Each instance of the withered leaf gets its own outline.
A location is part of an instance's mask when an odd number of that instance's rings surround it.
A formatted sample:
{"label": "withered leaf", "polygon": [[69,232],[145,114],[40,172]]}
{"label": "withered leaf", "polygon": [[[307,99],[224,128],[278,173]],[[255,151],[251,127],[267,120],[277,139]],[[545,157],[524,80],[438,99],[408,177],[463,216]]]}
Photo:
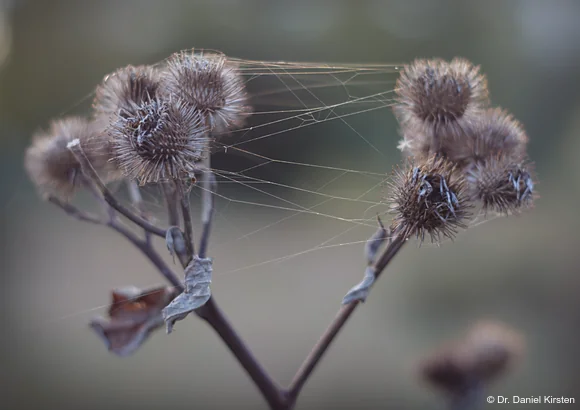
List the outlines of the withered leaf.
{"label": "withered leaf", "polygon": [[163,309],[162,314],[167,326],[167,333],[171,333],[173,326],[176,321],[184,319],[187,315],[203,305],[210,299],[211,295],[210,287],[213,268],[212,267],[212,258],[203,258],[195,255],[185,270],[185,290]]}
{"label": "withered leaf", "polygon": [[98,334],[105,344],[108,350],[120,356],[128,356],[135,352],[145,341],[152,332],[163,325],[162,309],[172,300],[176,293],[172,287],[162,287],[144,290],[133,287],[112,290],[112,302],[108,311],[109,318],[98,317],[93,319],[90,323],[91,328]]}
{"label": "withered leaf", "polygon": [[375,271],[372,266],[366,268],[363,280],[358,284],[351,288],[344,297],[342,301],[342,305],[346,305],[350,303],[355,301],[359,301],[364,303],[370,292],[371,287],[372,287],[376,280],[376,275]]}

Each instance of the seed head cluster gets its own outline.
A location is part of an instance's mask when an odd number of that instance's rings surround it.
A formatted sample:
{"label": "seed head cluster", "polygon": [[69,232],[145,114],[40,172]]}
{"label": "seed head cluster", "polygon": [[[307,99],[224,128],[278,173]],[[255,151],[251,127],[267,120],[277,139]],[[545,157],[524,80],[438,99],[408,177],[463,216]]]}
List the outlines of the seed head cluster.
{"label": "seed head cluster", "polygon": [[470,206],[466,201],[465,188],[465,181],[460,173],[455,172],[455,165],[444,158],[431,157],[427,161],[416,165],[412,164],[404,170],[396,171],[394,180],[391,184],[392,194],[390,199],[392,212],[395,214],[393,227],[396,232],[400,232],[406,237],[414,235],[422,242],[428,234],[432,241],[440,241],[441,236],[453,238],[458,228],[465,227],[464,220],[468,217]]}
{"label": "seed head cluster", "polygon": [[462,339],[448,344],[439,349],[423,363],[421,370],[423,378],[434,387],[453,396],[461,396],[466,394],[473,388],[490,383],[506,372],[521,355],[524,349],[524,339],[518,332],[503,324],[497,322],[483,321],[474,325]]}
{"label": "seed head cluster", "polygon": [[164,79],[166,83],[166,91],[177,96],[190,106],[202,112],[207,119],[209,128],[216,136],[243,125],[245,119],[249,112],[244,84],[235,65],[227,60],[223,54],[215,53],[206,53],[198,54],[187,52],[181,52],[175,54],[169,59]]}
{"label": "seed head cluster", "polygon": [[250,113],[244,84],[237,67],[223,55],[188,52],[179,52],[170,57],[165,65],[149,66],[127,66],[107,75],[96,89],[91,119],[69,118],[52,122],[48,132],[39,132],[26,154],[26,168],[32,180],[42,192],[49,192],[68,199],[77,185],[80,166],[67,148],[68,142],[78,138],[86,155],[105,182],[120,177],[145,183],[154,183],[165,180],[188,178],[199,169],[200,162],[209,154],[213,137],[241,126],[246,116]]}
{"label": "seed head cluster", "polygon": [[[410,235],[415,234],[422,239],[425,233],[429,233],[432,239],[438,239],[440,234],[447,236],[461,225],[456,219],[443,217],[448,222],[438,225],[433,223],[425,212],[419,212],[415,202],[411,201],[412,192],[426,192],[413,176],[418,173],[432,188],[431,171],[436,164],[449,164],[444,167],[448,173],[446,181],[453,175],[456,181],[461,181],[461,188],[454,194],[457,200],[454,209],[456,215],[465,218],[471,213],[461,212],[463,206],[480,205],[485,213],[491,211],[507,214],[516,213],[533,205],[534,194],[534,179],[526,152],[529,139],[521,124],[503,109],[490,107],[486,78],[477,67],[465,60],[457,58],[449,62],[438,59],[428,60],[417,60],[403,68],[395,90],[397,95],[394,112],[399,122],[403,139],[398,147],[411,159],[409,169],[396,173],[390,201],[396,213],[395,225]],[[440,206],[444,208],[451,203],[442,194]]]}
{"label": "seed head cluster", "polygon": [[48,130],[38,132],[34,135],[32,144],[27,150],[25,156],[25,167],[29,176],[42,195],[53,195],[67,201],[81,182],[80,165],[73,155],[67,148],[67,144],[75,139],[79,139],[81,146],[86,152],[90,162],[103,180],[108,181],[114,180],[117,175],[114,165],[110,161],[112,154],[111,147],[105,138],[102,142],[102,131],[94,123],[80,117],[68,117],[50,122]]}
{"label": "seed head cluster", "polygon": [[96,115],[109,118],[113,115],[117,114],[120,110],[129,109],[135,104],[139,104],[145,101],[157,98],[160,87],[160,75],[159,70],[151,66],[139,66],[135,67],[130,65],[119,69],[105,77],[100,85],[96,89],[93,107]]}
{"label": "seed head cluster", "polygon": [[109,131],[117,161],[127,175],[143,183],[157,182],[180,178],[186,178],[194,173],[200,160],[207,154],[208,138],[201,114],[197,111],[185,106],[181,103],[174,103],[170,100],[155,99],[146,101],[139,105],[135,104],[131,107],[119,113],[112,124]]}
{"label": "seed head cluster", "polygon": [[403,69],[396,85],[397,103],[394,107],[395,114],[402,127],[403,137],[407,141],[413,155],[429,156],[430,151],[442,149],[445,144],[460,132],[464,125],[470,122],[484,108],[489,104],[486,76],[481,75],[478,67],[474,66],[465,59],[456,58],[449,63],[439,59],[427,60],[417,60]]}

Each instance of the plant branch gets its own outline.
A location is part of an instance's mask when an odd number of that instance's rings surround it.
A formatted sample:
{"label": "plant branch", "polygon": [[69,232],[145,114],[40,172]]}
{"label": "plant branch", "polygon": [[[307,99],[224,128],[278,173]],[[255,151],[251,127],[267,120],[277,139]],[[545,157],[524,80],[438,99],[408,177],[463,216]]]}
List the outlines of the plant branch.
{"label": "plant branch", "polygon": [[69,142],[68,147],[80,164],[83,175],[93,183],[102,194],[105,200],[110,206],[136,224],[155,235],[165,238],[166,231],[152,224],[135,214],[120,203],[105,185],[96,172],[83,150],[78,139]]}
{"label": "plant branch", "polygon": [[193,227],[190,207],[189,192],[186,188],[185,190],[184,182],[177,180],[176,183],[182,214],[184,227],[184,235],[188,252],[189,259],[191,259],[195,253],[195,247],[193,241]]}
{"label": "plant branch", "polygon": [[218,334],[254,382],[268,403],[271,409],[287,409],[286,397],[283,391],[273,380],[266,371],[259,363],[227,320],[215,301],[213,296],[205,305],[196,310],[196,313],[210,325]]}
{"label": "plant branch", "polygon": [[141,240],[132,232],[131,232],[115,219],[113,218],[108,221],[107,225],[122,235],[141,251],[157,268],[160,272],[171,284],[173,286],[180,291],[184,290],[182,282],[178,277],[167,265],[147,240]]}
{"label": "plant branch", "polygon": [[85,212],[79,209],[73,205],[69,203],[63,201],[56,197],[52,195],[47,195],[46,200],[57,206],[62,209],[65,213],[78,219],[78,220],[100,225],[105,223],[98,217],[94,215]]}
{"label": "plant branch", "polygon": [[[149,221],[149,219],[138,184],[134,181],[127,181],[127,186],[130,198],[133,206],[139,210],[140,215],[144,220]],[[145,229],[145,238],[147,243],[151,243],[151,232]]]}
{"label": "plant branch", "polygon": [[209,238],[211,231],[212,223],[214,212],[214,193],[217,189],[217,184],[215,176],[211,170],[210,165],[210,160],[208,155],[203,173],[202,188],[202,214],[201,218],[203,226],[202,234],[200,240],[199,256],[202,258],[206,258],[207,249],[209,242]]}
{"label": "plant branch", "polygon": [[73,205],[62,201],[54,196],[47,196],[47,200],[60,208],[69,215],[83,221],[95,224],[109,226],[127,239],[143,253],[156,267],[165,278],[174,286],[183,292],[183,286],[177,275],[169,268],[158,253],[154,249],[150,243],[145,240],[140,239],[132,232],[125,227],[115,218],[114,214],[109,213],[110,217],[108,221],[104,221],[93,215],[84,212]]}
{"label": "plant branch", "polygon": [[[290,404],[289,409],[293,406],[302,388],[325,353],[335,338],[357,307],[362,302],[355,300],[342,306],[334,320],[324,333],[305,360],[297,372],[288,389],[288,399]],[[385,249],[378,260],[372,267],[375,273],[377,279],[382,272],[402,247],[406,240],[403,236],[397,235],[389,244]]]}
{"label": "plant branch", "polygon": [[168,222],[170,226],[179,226],[179,218],[177,200],[177,192],[175,184],[173,181],[165,181],[162,185],[163,192],[168,212]]}

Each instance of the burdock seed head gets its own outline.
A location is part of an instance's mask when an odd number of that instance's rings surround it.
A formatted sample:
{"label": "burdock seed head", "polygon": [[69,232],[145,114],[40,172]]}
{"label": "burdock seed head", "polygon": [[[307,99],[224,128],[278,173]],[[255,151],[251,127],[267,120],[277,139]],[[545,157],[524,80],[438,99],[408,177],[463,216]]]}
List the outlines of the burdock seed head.
{"label": "burdock seed head", "polygon": [[244,82],[238,71],[238,67],[221,54],[215,53],[206,53],[180,52],[172,55],[168,62],[167,71],[164,77],[167,93],[177,96],[191,106],[199,111],[206,117],[209,128],[216,136],[242,126],[245,119],[249,112]]}
{"label": "burdock seed head", "polygon": [[[404,138],[410,142],[409,148],[413,156],[422,155],[427,145],[431,153],[438,153],[448,138],[460,133],[463,122],[468,120],[480,110],[489,104],[488,97],[487,80],[480,72],[478,67],[473,65],[465,59],[457,58],[449,62],[438,59],[426,60],[416,60],[409,65],[405,66],[397,82],[395,89],[397,103],[394,107],[395,114],[401,125]],[[419,139],[416,144],[411,143],[414,139]]]}
{"label": "burdock seed head", "polygon": [[472,200],[480,201],[485,212],[491,210],[505,214],[514,213],[533,206],[534,196],[534,179],[530,169],[532,165],[521,162],[513,162],[509,155],[502,155],[489,158],[482,162],[476,164],[467,171],[467,179]]}
{"label": "burdock seed head", "polygon": [[469,210],[470,206],[465,195],[465,181],[454,165],[443,158],[432,157],[420,164],[413,164],[404,170],[397,171],[391,184],[391,194],[388,200],[391,206],[391,211],[395,214],[393,224],[393,232],[399,232],[406,237],[414,235],[422,241],[429,235],[432,241],[438,242],[442,236],[450,238],[454,237],[458,229],[466,227],[464,222],[469,216]]}
{"label": "burdock seed head", "polygon": [[189,177],[197,168],[197,164],[207,153],[208,146],[207,131],[204,125],[202,117],[198,111],[188,106],[182,101],[170,99],[152,99],[140,104],[133,104],[127,108],[119,110],[114,116],[109,132],[113,148],[115,159],[127,177],[138,180],[141,184]]}
{"label": "burdock seed head", "polygon": [[69,117],[51,122],[48,131],[40,131],[33,137],[33,142],[26,152],[25,157],[25,167],[29,176],[41,193],[54,195],[64,200],[68,200],[80,182],[80,165],[67,147],[68,143],[78,138],[82,148],[94,168],[105,181],[110,180],[114,174],[114,165],[110,162],[111,154],[109,145],[101,137],[101,131],[96,124],[79,117]]}
{"label": "burdock seed head", "polygon": [[501,323],[486,321],[475,325],[464,338],[441,348],[427,360],[423,364],[421,371],[423,378],[435,387],[454,396],[467,395],[471,389],[491,382],[503,373],[521,356],[524,349],[524,339],[519,333]]}
{"label": "burdock seed head", "polygon": [[502,156],[514,162],[521,161],[525,156],[528,138],[521,124],[505,111],[499,108],[489,108],[476,118],[463,126],[463,134],[446,144],[445,151],[449,159],[465,167],[469,167],[475,164],[484,162],[488,159]]}
{"label": "burdock seed head", "polygon": [[97,88],[93,107],[97,115],[103,115],[108,119],[120,109],[128,109],[134,104],[140,104],[151,99],[155,99],[158,95],[160,88],[160,77],[158,71],[154,67],[148,66],[133,66],[129,65],[114,72],[106,76],[103,81]]}

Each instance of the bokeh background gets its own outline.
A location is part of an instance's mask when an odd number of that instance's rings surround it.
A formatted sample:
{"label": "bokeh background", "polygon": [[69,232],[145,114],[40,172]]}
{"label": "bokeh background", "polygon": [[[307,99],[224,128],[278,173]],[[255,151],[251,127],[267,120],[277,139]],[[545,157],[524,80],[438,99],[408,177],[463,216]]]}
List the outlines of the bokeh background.
{"label": "bokeh background", "polygon": [[[203,322],[193,319],[180,322],[171,337],[159,330],[133,357],[120,359],[108,353],[86,324],[108,302],[110,289],[131,284],[144,287],[163,282],[140,254],[111,232],[74,221],[39,200],[23,171],[22,156],[33,132],[58,115],[87,112],[93,88],[106,73],[126,64],[152,64],[179,50],[193,47],[212,48],[242,59],[358,63],[405,63],[417,57],[467,57],[481,66],[489,80],[493,104],[507,108],[524,124],[531,138],[529,153],[536,163],[541,197],[534,210],[519,217],[496,219],[461,233],[455,242],[440,246],[407,247],[378,283],[367,303],[354,315],[304,389],[297,409],[347,408],[443,409],[446,403],[417,376],[417,365],[429,352],[480,318],[497,319],[514,327],[526,335],[527,351],[521,365],[490,389],[490,395],[550,395],[580,398],[580,298],[579,257],[580,143],[580,2],[574,0],[454,1],[307,1],[1,0],[0,7],[0,219],[1,269],[0,407],[6,409],[172,408],[177,409],[266,408],[265,403],[232,356]],[[243,239],[239,237],[292,214],[280,209],[246,205],[221,198],[210,253],[215,259],[214,293],[240,333],[273,376],[285,385],[335,313],[343,294],[362,277],[364,263],[361,244],[318,250],[272,264],[263,262],[310,249],[352,226],[317,215],[299,215]],[[334,120],[257,141],[245,148],[280,159],[386,173],[399,161],[397,126],[388,107],[348,118],[348,124]],[[270,165],[259,168],[253,176],[314,191],[339,175],[307,167]],[[330,195],[357,197],[378,181],[345,176],[323,190]],[[368,205],[334,200],[322,205],[322,213],[351,218],[369,217]],[[238,184],[223,184],[219,190],[226,198],[288,206]],[[215,167],[240,170],[256,164],[252,155],[216,154]],[[322,198],[267,186],[266,190],[301,206],[312,206]],[[296,100],[287,92],[259,101],[263,109],[296,109]],[[392,89],[397,75],[390,74],[363,86],[368,94]],[[373,232],[371,228],[356,228],[332,243],[362,241]],[[152,208],[161,207],[153,189],[145,195]],[[384,193],[380,187],[364,197],[377,203]],[[374,145],[376,152],[349,128],[349,124]]]}

